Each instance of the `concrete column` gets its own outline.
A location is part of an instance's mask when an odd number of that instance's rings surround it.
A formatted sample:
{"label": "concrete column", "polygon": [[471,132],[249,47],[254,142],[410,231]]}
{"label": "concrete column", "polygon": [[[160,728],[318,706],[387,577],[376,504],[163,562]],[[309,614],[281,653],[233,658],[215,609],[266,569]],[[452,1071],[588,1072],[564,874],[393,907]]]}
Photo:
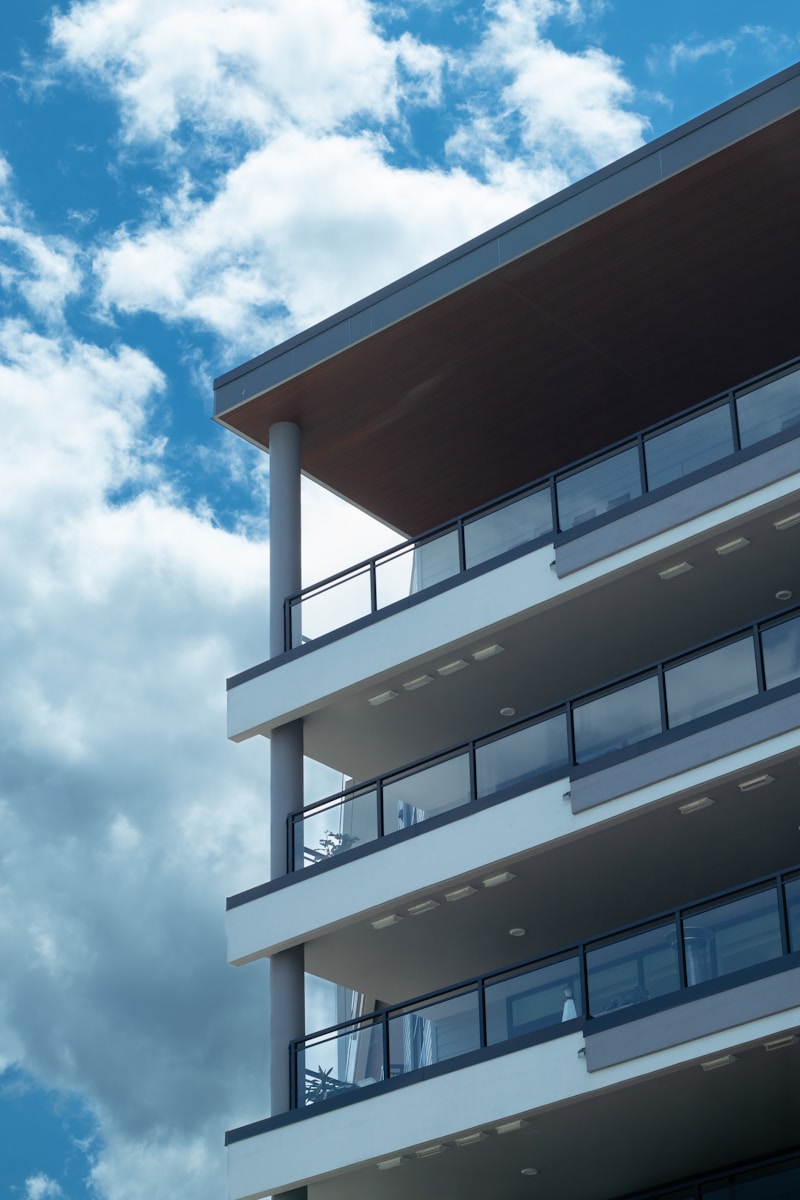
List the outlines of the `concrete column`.
{"label": "concrete column", "polygon": [[270,514],[270,658],[284,652],[284,600],[301,589],[300,462],[300,428],[293,423],[281,422],[272,426],[269,433],[270,485],[269,492]]}
{"label": "concrete column", "polygon": [[[300,428],[293,423],[284,422],[271,426],[269,439],[270,471],[270,658],[284,652],[284,599],[299,591],[301,584],[300,463]],[[304,990],[304,946],[298,946],[272,956],[270,963],[270,1077],[271,1111],[273,1115],[288,1111],[290,1098],[290,1041],[305,1033]],[[270,879],[287,874],[287,817],[303,807],[303,721],[294,721],[274,730],[271,738],[270,823],[271,859]],[[286,1200],[306,1200],[306,1188],[299,1188],[287,1194]]]}

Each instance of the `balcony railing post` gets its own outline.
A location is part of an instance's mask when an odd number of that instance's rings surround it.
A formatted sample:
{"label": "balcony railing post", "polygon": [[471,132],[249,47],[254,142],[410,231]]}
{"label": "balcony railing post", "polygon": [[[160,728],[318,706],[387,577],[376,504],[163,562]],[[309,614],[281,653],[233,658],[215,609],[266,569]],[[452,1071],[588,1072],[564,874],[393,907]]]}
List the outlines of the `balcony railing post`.
{"label": "balcony railing post", "polygon": [[753,629],[754,650],[756,667],[758,692],[762,693],[767,690],[765,670],[763,656],[763,648],[760,629],[758,624],[754,624]]}
{"label": "balcony railing post", "polygon": [[470,740],[468,747],[469,780],[470,796],[470,803],[475,802],[478,798],[477,774],[476,751],[476,745],[474,740]]}
{"label": "balcony railing post", "polygon": [[464,521],[463,517],[459,517],[457,523],[457,543],[458,551],[459,573],[463,573],[466,569],[466,555],[465,536]]}
{"label": "balcony railing post", "polygon": [[581,943],[578,947],[579,975],[579,986],[581,1010],[584,1020],[590,1017],[588,977],[587,954],[586,943]]}
{"label": "balcony railing post", "polygon": [[681,910],[676,910],[675,915],[676,945],[676,950],[678,958],[679,982],[679,988],[686,989],[688,985],[686,965],[685,946]]}
{"label": "balcony railing post", "polygon": [[487,1044],[487,1020],[486,1007],[485,978],[480,977],[477,984],[478,996],[479,1039],[479,1048],[485,1048]]}
{"label": "balcony railing post", "polygon": [[658,664],[657,675],[662,732],[663,733],[668,730],[668,717],[665,674],[663,662]]}
{"label": "balcony railing post", "polygon": [[382,1037],[383,1065],[384,1075],[384,1079],[390,1079],[390,1034],[389,1027],[388,1012],[381,1013]]}
{"label": "balcony railing post", "polygon": [[778,905],[779,921],[782,951],[783,955],[789,954],[791,950],[789,931],[788,914],[785,887],[783,877],[779,875],[776,880],[776,884],[778,893]]}
{"label": "balcony railing post", "polygon": [[577,766],[577,761],[575,745],[573,707],[573,702],[569,699],[565,705],[568,761],[570,767]]}
{"label": "balcony railing post", "polygon": [[375,614],[378,610],[377,579],[377,558],[370,559],[369,567],[370,587],[370,598],[371,612]]}
{"label": "balcony railing post", "polygon": [[638,452],[641,495],[645,496],[648,490],[648,486],[645,454],[644,437],[642,432],[639,432],[636,439]]}
{"label": "balcony railing post", "polygon": [[733,446],[734,453],[741,449],[740,435],[736,408],[735,393],[731,391],[728,398],[729,413],[731,422],[731,426]]}
{"label": "balcony railing post", "polygon": [[559,521],[557,495],[556,477],[554,473],[549,478],[548,482],[550,491],[551,509],[552,531],[554,535],[560,530]]}
{"label": "balcony railing post", "polygon": [[298,1098],[299,1092],[298,1067],[298,1043],[292,1040],[289,1047],[289,1056],[290,1060],[289,1064],[290,1078],[289,1082],[290,1102],[290,1109],[295,1109],[300,1107]]}
{"label": "balcony railing post", "polygon": [[376,782],[377,825],[377,836],[379,840],[385,836],[385,824],[383,798],[383,782],[382,778],[378,778]]}

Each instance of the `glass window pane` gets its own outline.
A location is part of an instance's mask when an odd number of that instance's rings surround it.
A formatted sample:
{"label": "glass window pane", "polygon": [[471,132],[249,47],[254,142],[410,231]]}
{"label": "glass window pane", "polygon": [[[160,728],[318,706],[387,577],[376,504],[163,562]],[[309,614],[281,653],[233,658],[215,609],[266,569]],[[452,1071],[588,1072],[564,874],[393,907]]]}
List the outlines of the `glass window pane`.
{"label": "glass window pane", "polygon": [[709,908],[694,910],[683,917],[683,932],[686,949],[687,983],[692,984],[718,977],[780,956],[782,951],[776,889],[749,894]]}
{"label": "glass window pane", "polygon": [[312,809],[293,823],[294,835],[294,869],[297,870],[340,854],[358,845],[365,844],[378,838],[376,789],[372,787],[343,798],[337,798],[328,804]]}
{"label": "glass window pane", "polygon": [[473,989],[397,1014],[389,1017],[390,1076],[402,1074],[467,1053],[480,1047],[480,1028],[477,990]]}
{"label": "glass window pane", "polygon": [[662,732],[662,726],[657,677],[649,677],[574,707],[573,714],[576,761],[582,763]]}
{"label": "glass window pane", "polygon": [[411,545],[385,555],[376,561],[376,600],[378,609],[382,609],[395,602],[408,597],[412,589],[412,574],[415,562],[415,546]]}
{"label": "glass window pane", "polygon": [[383,795],[384,817],[384,830],[386,834],[415,825],[441,813],[470,802],[469,756],[465,753],[455,756],[391,779],[384,784]]}
{"label": "glass window pane", "polygon": [[545,771],[568,765],[566,714],[562,712],[544,720],[513,730],[480,745],[476,749],[477,796],[482,797],[489,796],[504,788],[512,786]]}
{"label": "glass window pane", "polygon": [[590,1014],[594,1016],[631,1006],[677,990],[680,984],[674,922],[670,921],[614,940],[587,951],[587,968]]}
{"label": "glass window pane", "polygon": [[581,1015],[579,964],[577,955],[554,962],[543,963],[488,982],[485,989],[487,1036],[487,1044],[492,1045],[566,1021]]}
{"label": "glass window pane", "polygon": [[766,686],[768,689],[796,679],[800,679],[800,616],[763,629],[761,635],[764,662]]}
{"label": "glass window pane", "polygon": [[800,875],[785,883],[785,891],[789,932],[789,946],[792,953],[800,949]]}
{"label": "glass window pane", "polygon": [[756,694],[758,690],[753,639],[749,636],[686,661],[665,671],[668,717],[669,726],[672,728]]}
{"label": "glass window pane", "polygon": [[800,372],[796,369],[790,373],[768,381],[736,398],[736,405],[742,448],[747,447],[763,439],[784,431],[800,432]]}
{"label": "glass window pane", "polygon": [[645,440],[645,457],[647,472],[647,486],[650,491],[689,474],[733,452],[734,448],[729,406],[725,404],[706,411],[653,435]]}
{"label": "glass window pane", "polygon": [[542,488],[536,492],[523,496],[491,510],[466,523],[464,527],[466,560],[467,567],[475,566],[529,541],[552,532],[552,508],[549,488]]}
{"label": "glass window pane", "polygon": [[325,1036],[310,1039],[296,1050],[296,1079],[300,1106],[317,1103],[357,1088],[366,1087],[385,1077],[382,1026],[381,1021],[366,1021]]}
{"label": "glass window pane", "polygon": [[411,582],[411,592],[416,593],[454,576],[459,573],[458,536],[456,530],[450,530],[415,545],[413,555],[413,564]]}
{"label": "glass window pane", "polygon": [[292,606],[292,647],[299,646],[302,642],[315,639],[371,613],[370,577],[369,568],[363,568],[306,596]]}
{"label": "glass window pane", "polygon": [[617,452],[574,473],[558,479],[556,483],[559,529],[566,530],[607,512],[641,495],[641,485],[638,448],[634,446]]}

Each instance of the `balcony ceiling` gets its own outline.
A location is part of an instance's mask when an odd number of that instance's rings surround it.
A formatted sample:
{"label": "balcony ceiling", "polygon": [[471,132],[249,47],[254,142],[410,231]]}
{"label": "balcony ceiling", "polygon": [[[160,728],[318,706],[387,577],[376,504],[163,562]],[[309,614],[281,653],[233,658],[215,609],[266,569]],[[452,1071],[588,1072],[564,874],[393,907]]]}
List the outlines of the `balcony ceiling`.
{"label": "balcony ceiling", "polygon": [[[792,112],[702,157],[702,144],[692,163],[611,207],[592,198],[617,170],[615,166],[577,187],[585,215],[554,238],[541,233],[532,249],[321,361],[258,392],[262,359],[218,380],[217,419],[263,447],[272,422],[294,420],[303,428],[303,472],[410,536],[573,461],[798,354],[796,291],[800,260],[800,113]],[[559,213],[559,197],[524,216],[531,228]],[[388,289],[349,311],[351,326],[387,300]],[[621,163],[618,175],[652,163],[656,145]],[[345,324],[345,314],[329,323],[334,332]],[[427,269],[432,281],[448,265]],[[514,223],[493,235],[512,236]],[[562,204],[578,203],[571,188]],[[665,150],[681,144],[676,133]],[[715,128],[711,118],[700,132]]]}

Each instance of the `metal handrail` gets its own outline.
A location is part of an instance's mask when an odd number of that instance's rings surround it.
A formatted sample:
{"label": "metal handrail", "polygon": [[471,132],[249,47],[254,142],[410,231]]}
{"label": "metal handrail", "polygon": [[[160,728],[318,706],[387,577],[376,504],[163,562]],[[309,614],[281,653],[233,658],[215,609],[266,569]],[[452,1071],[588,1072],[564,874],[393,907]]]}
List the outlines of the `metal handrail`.
{"label": "metal handrail", "polygon": [[[640,495],[631,499],[638,499],[661,489],[649,487],[644,449],[645,442],[657,433],[690,420],[706,411],[727,404],[730,412],[733,450],[716,461],[721,463],[739,453],[741,449],[736,401],[740,395],[770,380],[800,367],[800,358],[795,358],[747,380],[607,446],[601,450],[576,460],[567,466],[513,490],[428,530],[415,538],[409,539],[317,582],[286,598],[284,604],[285,647],[292,650],[292,609],[314,595],[320,595],[368,571],[370,576],[370,612],[378,611],[376,573],[381,564],[451,532],[457,533],[459,566],[456,576],[467,569],[463,528],[478,517],[549,486],[551,494],[552,527],[549,531],[520,544],[529,546],[552,537],[554,532],[563,532],[559,525],[557,487],[558,483],[627,448],[636,449],[639,455]],[[612,509],[610,513],[600,515],[612,520],[618,509]]]}
{"label": "metal handrail", "polygon": [[[755,655],[757,696],[769,690],[765,675],[761,637],[764,630],[792,620],[800,614],[800,604],[775,612],[754,623],[748,623],[707,642],[699,643],[665,659],[658,660],[645,667],[617,678],[589,691],[570,698],[561,703],[523,716],[509,725],[503,725],[343,790],[308,806],[288,817],[288,870],[298,871],[296,830],[310,816],[327,809],[335,810],[363,794],[375,791],[377,841],[389,835],[383,829],[383,791],[393,780],[423,771],[439,763],[463,754],[469,754],[470,793],[466,803],[470,804],[483,797],[477,796],[476,777],[476,752],[482,745],[508,737],[524,728],[564,713],[567,724],[567,757],[562,770],[569,771],[580,765],[575,747],[574,712],[585,704],[654,676],[658,682],[662,728],[657,737],[678,726],[670,726],[666,690],[666,674],[670,668],[712,652],[751,634]],[[556,768],[547,767],[543,770],[533,770],[527,778],[533,778]],[[724,712],[729,705],[724,705],[715,711]]]}
{"label": "metal handrail", "polygon": [[[587,957],[593,950],[626,940],[634,934],[672,922],[675,930],[677,960],[680,967],[678,987],[665,994],[683,993],[698,985],[687,980],[684,923],[700,910],[706,911],[725,902],[749,895],[776,891],[781,953],[763,962],[775,962],[797,952],[790,939],[785,886],[800,878],[800,865],[701,898],[596,936],[462,980],[445,988],[432,991],[359,1017],[335,1024],[290,1042],[291,1078],[293,1107],[301,1107],[298,1073],[299,1054],[334,1034],[351,1034],[367,1028],[383,1027],[382,1044],[387,1045],[389,1023],[392,1019],[474,990],[478,998],[478,1027],[481,1033],[479,1049],[486,1047],[486,987],[500,979],[548,965],[577,959],[580,985],[580,1010],[572,1022],[554,1022],[550,1028],[563,1024],[567,1033],[573,1029],[575,1020],[589,1022],[604,1014],[592,1013],[589,997],[589,970]],[[337,1080],[340,1091],[359,1085]],[[390,1076],[388,1055],[384,1054],[385,1079]],[[640,1001],[635,1001],[626,1007],[635,1008]]]}

